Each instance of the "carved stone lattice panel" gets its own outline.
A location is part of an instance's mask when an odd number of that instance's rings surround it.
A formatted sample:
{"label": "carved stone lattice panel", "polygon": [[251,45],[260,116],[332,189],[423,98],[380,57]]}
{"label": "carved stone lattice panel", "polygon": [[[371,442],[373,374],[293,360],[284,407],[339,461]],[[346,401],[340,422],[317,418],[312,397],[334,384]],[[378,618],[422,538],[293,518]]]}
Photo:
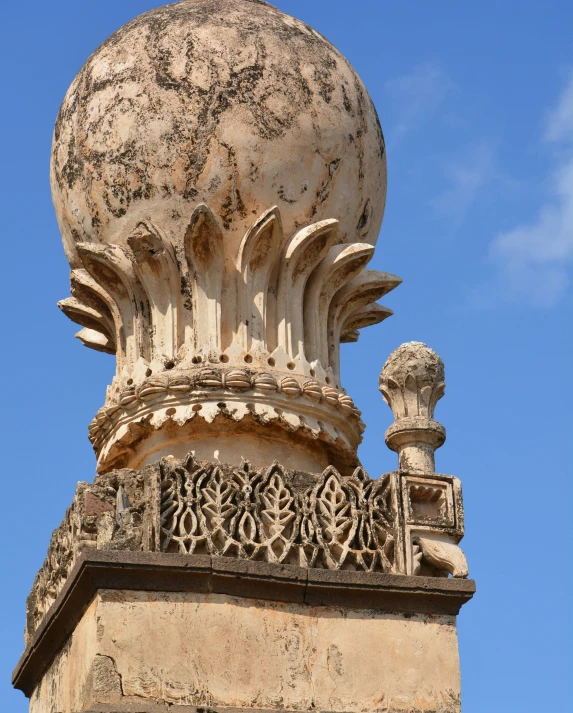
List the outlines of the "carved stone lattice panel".
{"label": "carved stone lattice panel", "polygon": [[85,489],[90,486],[86,483],[79,483],[72,504],[67,510],[64,519],[52,536],[44,564],[37,574],[27,604],[27,633],[33,631],[52,605],[63,586],[82,547],[97,547],[97,532],[93,520],[88,517],[81,517],[81,502],[83,498]]}
{"label": "carved stone lattice panel", "polygon": [[437,576],[467,576],[467,564],[458,543],[464,534],[460,480],[451,476],[434,474],[431,479],[399,470],[371,480],[360,467],[350,476],[343,476],[331,466],[319,474],[287,469],[276,463],[266,468],[254,468],[246,461],[240,467],[197,461],[191,454],[185,459],[166,458],[141,470],[124,469],[97,476],[93,484],[81,483],[61,525],[54,531],[46,559],[35,580],[28,602],[27,631],[33,633],[61,590],[82,548],[211,555],[321,569]]}
{"label": "carved stone lattice panel", "polygon": [[59,527],[52,534],[47,555],[42,567],[37,574],[27,602],[27,634],[33,632],[62,589],[79,554],[86,548],[102,549],[149,550],[149,535],[143,531],[148,524],[143,522],[149,497],[142,472],[127,470],[120,470],[98,476],[92,484],[85,482],[78,483],[72,503]]}
{"label": "carved stone lattice panel", "polygon": [[344,478],[333,468],[328,468],[312,488],[301,489],[278,464],[264,470],[253,470],[248,464],[226,473],[221,467],[191,464],[172,468],[162,463],[160,487],[161,497],[157,549],[169,552],[222,555],[309,567],[388,572],[397,572],[401,569],[400,542],[396,514],[395,477],[388,473],[379,480],[370,480],[360,468],[349,478]]}

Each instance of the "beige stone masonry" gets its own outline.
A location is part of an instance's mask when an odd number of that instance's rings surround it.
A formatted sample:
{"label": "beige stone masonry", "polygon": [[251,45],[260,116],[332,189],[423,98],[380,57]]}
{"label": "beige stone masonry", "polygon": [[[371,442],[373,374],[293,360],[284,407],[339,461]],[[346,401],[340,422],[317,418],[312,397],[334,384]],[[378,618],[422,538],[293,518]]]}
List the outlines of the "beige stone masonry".
{"label": "beige stone masonry", "polygon": [[99,594],[75,632],[68,647],[45,676],[31,699],[30,713],[75,713],[90,704],[131,702],[162,701],[173,706],[192,705],[215,709],[219,706],[299,711],[318,710],[347,712],[385,710],[392,712],[457,711],[460,687],[455,620],[452,616],[402,615],[374,611],[305,606],[244,599],[220,595],[103,591]]}

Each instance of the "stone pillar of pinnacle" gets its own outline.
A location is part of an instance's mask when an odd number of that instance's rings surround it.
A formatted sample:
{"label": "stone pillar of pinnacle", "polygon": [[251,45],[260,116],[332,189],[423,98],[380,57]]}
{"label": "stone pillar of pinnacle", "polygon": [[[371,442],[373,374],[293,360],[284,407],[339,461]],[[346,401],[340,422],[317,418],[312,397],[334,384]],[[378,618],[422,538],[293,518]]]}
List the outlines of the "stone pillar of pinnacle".
{"label": "stone pillar of pinnacle", "polygon": [[385,435],[386,445],[399,454],[399,468],[406,471],[424,474],[433,474],[435,470],[435,450],[445,443],[446,434],[445,428],[432,418],[436,403],[444,394],[445,390],[443,361],[434,351],[421,342],[408,342],[400,346],[390,355],[380,374],[379,387],[384,399],[393,411],[395,421],[387,430]]}

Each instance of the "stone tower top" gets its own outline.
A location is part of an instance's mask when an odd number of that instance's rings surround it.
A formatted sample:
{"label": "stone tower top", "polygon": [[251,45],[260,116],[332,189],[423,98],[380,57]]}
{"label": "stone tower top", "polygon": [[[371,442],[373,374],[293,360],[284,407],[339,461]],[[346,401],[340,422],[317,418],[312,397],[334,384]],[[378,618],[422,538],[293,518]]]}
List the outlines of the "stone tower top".
{"label": "stone tower top", "polygon": [[53,198],[70,266],[72,296],[60,303],[61,310],[84,328],[77,335],[86,346],[117,355],[117,371],[104,405],[89,428],[101,473],[115,467],[139,467],[164,455],[182,456],[191,448],[200,457],[235,463],[243,456],[262,467],[280,456],[284,464],[318,472],[331,463],[342,469],[358,465],[356,452],[363,428],[358,410],[340,385],[339,343],[358,339],[358,329],[380,322],[392,312],[375,302],[401,282],[394,275],[363,269],[371,258],[383,216],[386,188],[385,146],[377,114],[363,84],[343,56],[313,29],[267,4],[246,0],[186,0],[143,14],[113,34],[85,63],[66,94],[55,128],[51,172]]}

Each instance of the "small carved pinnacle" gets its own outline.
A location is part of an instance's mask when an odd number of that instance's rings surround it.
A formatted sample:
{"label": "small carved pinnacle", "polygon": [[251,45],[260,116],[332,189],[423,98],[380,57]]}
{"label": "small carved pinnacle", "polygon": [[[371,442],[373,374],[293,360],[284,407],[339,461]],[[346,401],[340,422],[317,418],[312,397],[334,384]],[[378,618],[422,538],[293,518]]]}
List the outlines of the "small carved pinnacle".
{"label": "small carved pinnacle", "polygon": [[445,387],[443,361],[434,351],[421,342],[410,342],[401,345],[389,357],[380,374],[379,387],[384,399],[393,411],[395,422],[386,432],[386,442],[389,448],[399,453],[400,469],[422,473],[431,473],[435,472],[434,451],[445,442],[445,428],[432,418],[437,401],[444,395]]}

